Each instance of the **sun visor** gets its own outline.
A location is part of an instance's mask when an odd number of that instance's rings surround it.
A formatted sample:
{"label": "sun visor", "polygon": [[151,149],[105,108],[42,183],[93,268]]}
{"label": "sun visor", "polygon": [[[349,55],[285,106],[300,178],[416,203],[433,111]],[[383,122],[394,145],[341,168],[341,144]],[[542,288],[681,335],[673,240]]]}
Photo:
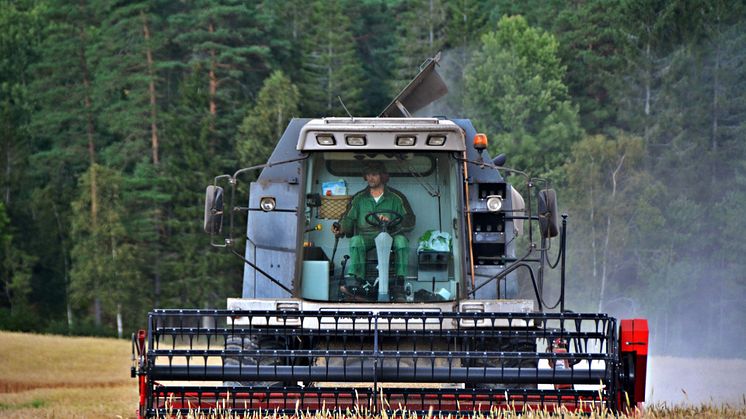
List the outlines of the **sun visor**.
{"label": "sun visor", "polygon": [[411,114],[440,98],[448,93],[448,88],[443,80],[435,70],[440,58],[440,52],[436,56],[427,60],[419,73],[399,94],[386,108],[378,117],[411,117]]}

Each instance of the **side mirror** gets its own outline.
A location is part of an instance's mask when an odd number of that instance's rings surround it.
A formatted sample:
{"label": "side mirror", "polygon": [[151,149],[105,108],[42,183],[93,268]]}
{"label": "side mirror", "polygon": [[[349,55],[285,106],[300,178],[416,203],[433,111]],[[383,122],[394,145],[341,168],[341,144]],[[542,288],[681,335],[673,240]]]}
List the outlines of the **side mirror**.
{"label": "side mirror", "polygon": [[538,214],[540,231],[542,238],[550,238],[555,237],[559,234],[558,221],[558,210],[556,198],[556,191],[553,189],[545,189],[538,192]]}
{"label": "side mirror", "polygon": [[493,159],[493,165],[498,166],[504,166],[507,160],[507,158],[505,154],[503,153],[501,153]]}
{"label": "side mirror", "polygon": [[317,208],[321,206],[322,205],[320,193],[310,193],[306,195],[306,206],[310,208]]}
{"label": "side mirror", "polygon": [[206,189],[205,199],[204,220],[204,231],[210,235],[220,233],[222,228],[223,208],[223,188],[218,186],[210,185]]}

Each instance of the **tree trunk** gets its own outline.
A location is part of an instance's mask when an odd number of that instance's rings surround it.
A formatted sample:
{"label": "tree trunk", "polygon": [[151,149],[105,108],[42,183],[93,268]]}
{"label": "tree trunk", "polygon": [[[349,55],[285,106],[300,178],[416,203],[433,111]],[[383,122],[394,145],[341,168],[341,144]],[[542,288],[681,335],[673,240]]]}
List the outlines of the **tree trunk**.
{"label": "tree trunk", "polygon": [[[217,112],[217,95],[218,81],[216,73],[217,66],[216,57],[216,52],[214,48],[211,48],[209,52],[210,56],[209,83],[209,104],[210,122],[211,144],[213,149],[216,145],[215,132],[216,128]],[[207,30],[213,35],[215,29],[214,23],[210,22]]]}
{"label": "tree trunk", "polygon": [[428,43],[429,49],[428,54],[432,54],[435,52],[432,51],[434,43],[434,0],[429,0],[429,27],[428,25],[429,32]]}
{"label": "tree trunk", "polygon": [[[143,34],[146,46],[146,56],[149,80],[149,87],[148,87],[150,103],[151,129],[151,141],[152,161],[157,173],[159,165],[159,144],[157,118],[157,98],[155,86],[155,75],[153,58],[150,43],[150,32],[145,13],[141,11],[140,14],[143,25]],[[161,288],[159,270],[159,258],[156,256],[154,269],[155,273],[153,278],[156,307],[159,305],[160,290]],[[162,228],[162,216],[161,209],[154,204],[155,208],[154,220],[156,232],[156,236],[160,239],[163,235]],[[216,110],[216,106],[211,102],[211,113]],[[211,84],[213,79],[214,73],[211,76]]]}
{"label": "tree trunk", "polygon": [[117,305],[116,324],[117,322],[117,335],[120,340],[123,336],[123,325],[121,309],[121,305],[119,302]]}
{"label": "tree trunk", "polygon": [[[13,312],[13,300],[11,292],[12,271],[9,265],[5,263],[2,266],[2,270],[4,286],[3,286],[5,297],[9,304],[11,313]],[[11,250],[11,244],[8,240],[3,247],[3,251],[6,256],[10,254]]]}
{"label": "tree trunk", "polygon": [[158,167],[159,161],[159,145],[157,121],[157,105],[155,83],[155,76],[153,66],[153,61],[152,52],[150,44],[150,33],[145,13],[141,10],[140,14],[143,26],[143,33],[146,49],[146,56],[149,81],[149,85],[148,89],[150,102],[151,130],[151,140],[152,160],[154,165]]}
{"label": "tree trunk", "polygon": [[[601,276],[601,285],[598,308],[598,312],[603,312],[603,307],[605,295],[605,291],[608,273],[609,245],[611,232],[612,212],[609,210],[606,217],[606,228],[604,242],[603,254],[601,264],[602,271]],[[612,191],[610,199],[611,206],[615,203],[615,199],[617,186],[617,176],[622,167],[625,157],[624,153],[620,159],[618,164],[614,171],[611,173],[612,177]]]}
{"label": "tree trunk", "polygon": [[277,114],[275,129],[275,138],[279,139],[281,136],[284,130],[284,109],[280,108],[279,107]]}
{"label": "tree trunk", "polygon": [[331,112],[332,108],[332,104],[333,84],[332,80],[333,74],[332,64],[333,58],[333,48],[331,40],[331,34],[329,34],[327,51],[328,55],[327,76],[327,110]]}
{"label": "tree trunk", "polygon": [[[86,115],[86,128],[88,147],[89,162],[91,170],[90,177],[91,215],[91,220],[92,230],[96,232],[97,226],[98,209],[97,186],[96,159],[95,138],[95,129],[90,91],[91,80],[84,49],[85,43],[85,33],[82,26],[79,30],[80,41],[79,56],[79,63],[82,73],[84,89],[84,107]],[[98,284],[94,284],[94,322],[96,326],[100,326],[102,321],[101,314],[101,304]]]}
{"label": "tree trunk", "polygon": [[595,162],[592,160],[590,173],[591,177],[589,184],[589,192],[590,222],[591,232],[590,236],[591,246],[592,278],[593,284],[597,282],[598,275],[597,272],[597,254],[596,243],[595,220],[594,182],[593,175]]}
{"label": "tree trunk", "polygon": [[6,155],[5,179],[6,179],[5,183],[5,187],[4,202],[7,209],[10,205],[10,187],[11,183],[10,179],[11,171],[11,159],[10,144],[8,144],[5,149]]}
{"label": "tree trunk", "polygon": [[65,295],[67,308],[66,313],[67,315],[68,331],[72,331],[73,324],[72,309],[69,296],[69,288],[70,282],[69,273],[70,271],[68,259],[68,251],[64,240],[63,227],[58,209],[54,199],[49,199],[51,204],[57,225],[58,231],[58,236],[62,253],[64,268],[64,277]]}
{"label": "tree trunk", "polygon": [[102,323],[102,312],[101,301],[100,299],[97,295],[94,301],[94,324],[98,327],[100,327]]}
{"label": "tree trunk", "polygon": [[[651,48],[650,41],[648,41],[645,46],[645,65],[644,88],[644,92],[645,100],[644,98],[643,138],[645,147],[650,147],[650,139],[652,131],[650,126],[651,124],[651,95],[652,97],[651,89],[653,74],[653,66],[651,54]],[[655,163],[650,162],[651,158],[646,158],[644,161],[645,168],[649,169],[650,165]]]}
{"label": "tree trunk", "polygon": [[81,47],[79,50],[79,59],[83,78],[84,92],[84,106],[86,114],[86,127],[89,162],[91,169],[90,193],[91,195],[91,220],[94,226],[97,224],[98,205],[97,194],[96,169],[95,168],[96,160],[95,139],[94,138],[95,130],[92,107],[92,101],[90,95],[90,76],[83,46],[84,44],[84,34],[82,28],[80,33],[81,41]]}
{"label": "tree trunk", "polygon": [[645,139],[647,140],[648,125],[649,121],[646,119],[650,116],[651,110],[651,105],[650,107],[651,97],[652,70],[651,47],[649,41],[645,47],[645,56],[646,64],[644,86],[645,93],[644,108],[644,114],[646,118],[645,127],[646,135]]}

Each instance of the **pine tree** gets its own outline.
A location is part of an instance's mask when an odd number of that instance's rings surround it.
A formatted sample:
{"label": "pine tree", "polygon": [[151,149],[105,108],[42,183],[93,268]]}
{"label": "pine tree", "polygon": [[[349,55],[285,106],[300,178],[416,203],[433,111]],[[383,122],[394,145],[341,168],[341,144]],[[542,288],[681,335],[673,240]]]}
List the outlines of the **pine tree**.
{"label": "pine tree", "polygon": [[393,98],[417,74],[419,66],[444,48],[446,40],[446,21],[449,9],[443,0],[417,0],[400,3],[396,11],[397,30],[396,34],[393,73],[393,77],[389,82],[389,90]]}
{"label": "pine tree", "polygon": [[358,116],[364,107],[362,93],[365,88],[361,63],[357,55],[355,42],[350,27],[350,21],[344,14],[338,0],[318,0],[313,2],[310,24],[311,29],[304,47],[302,80],[300,87],[303,94],[302,108],[306,116],[346,116],[347,113],[340,102],[340,97],[349,112]]}
{"label": "pine tree", "polygon": [[[96,83],[95,87],[96,99],[101,105],[99,125],[107,128],[110,133],[123,141],[118,142],[117,148],[128,147],[123,154],[120,158],[127,159],[137,158],[149,149],[150,161],[157,166],[160,160],[159,147],[159,73],[159,56],[166,40],[163,21],[152,9],[151,2],[130,2],[125,5],[113,4],[102,13],[105,17],[97,42],[90,51],[96,68]],[[125,161],[122,166],[126,167]]]}
{"label": "pine tree", "polygon": [[[210,118],[203,108],[208,95],[203,87],[204,74],[196,69],[180,86],[179,99],[170,113],[166,122],[167,140],[164,144],[164,181],[163,190],[169,198],[164,215],[166,235],[171,238],[167,243],[163,253],[162,268],[162,287],[158,303],[162,306],[189,307],[224,307],[226,297],[241,295],[241,262],[227,252],[211,248],[209,236],[202,231],[202,220],[204,205],[204,190],[226,164],[210,152]],[[235,162],[229,170],[235,171]]]}
{"label": "pine tree", "polygon": [[[390,102],[395,94],[384,88],[373,88],[373,86],[386,86],[392,80],[392,63],[395,58],[396,20],[391,18],[394,9],[384,0],[369,0],[365,1],[345,0],[343,3],[346,16],[350,19],[352,33],[356,42],[358,57],[363,67],[364,77],[366,81],[363,92],[364,107],[362,111],[362,115],[378,115]],[[292,73],[286,73],[294,80]]]}
{"label": "pine tree", "polygon": [[[619,92],[620,122],[625,129],[642,136],[653,155],[660,155],[660,150],[666,146],[658,143],[653,139],[662,128],[656,124],[656,115],[664,108],[660,103],[663,99],[664,76],[667,72],[672,60],[671,49],[674,44],[676,22],[674,12],[679,2],[657,1],[653,2],[632,0],[622,3],[620,28],[627,36],[628,41],[625,45],[625,56],[627,64],[623,72],[625,88]],[[654,162],[649,162],[649,167],[654,166]]]}
{"label": "pine tree", "polygon": [[[38,215],[46,224],[32,225],[38,241],[34,243],[37,254],[44,255],[36,269],[48,277],[35,279],[45,290],[38,295],[51,302],[51,306],[68,305],[68,324],[72,323],[67,287],[68,272],[71,268],[68,242],[70,234],[69,203],[79,194],[77,177],[98,162],[98,150],[104,147],[108,139],[96,124],[97,103],[93,99],[93,75],[89,58],[90,47],[95,41],[98,20],[95,14],[96,6],[85,2],[71,4],[51,0],[44,9],[42,39],[38,48],[39,59],[31,68],[28,87],[33,109],[29,124],[33,148],[30,167],[35,168],[30,174],[32,184],[28,188],[34,198],[29,207],[39,209]],[[91,222],[97,222],[99,202],[94,170],[91,182],[86,183],[90,196],[88,212]],[[55,251],[50,251],[50,244],[54,244]]]}
{"label": "pine tree", "polygon": [[158,71],[173,64],[165,60],[161,61],[160,57],[165,55],[166,29],[159,13],[165,12],[150,2],[121,4],[115,3],[103,12],[104,19],[98,42],[91,51],[96,65],[96,100],[101,103],[100,122],[116,140],[102,154],[107,164],[120,169],[124,177],[121,187],[122,205],[128,209],[122,222],[131,237],[139,255],[137,267],[141,274],[152,279],[154,296],[157,301],[161,286],[161,274],[160,264],[165,240],[162,216],[164,203],[168,198],[161,191],[163,183],[160,165],[162,140],[160,94],[161,79]]}
{"label": "pine tree", "polygon": [[206,74],[205,87],[208,93],[205,107],[210,117],[211,145],[213,150],[222,151],[232,149],[228,143],[234,136],[247,102],[253,99],[251,93],[257,89],[263,76],[267,71],[268,46],[261,43],[260,33],[255,22],[255,6],[236,0],[207,1],[201,0],[189,4],[186,10],[169,18],[171,29],[175,35],[174,41],[181,46],[188,55],[183,59],[190,69],[204,69]]}
{"label": "pine tree", "polygon": [[299,80],[301,76],[302,55],[304,39],[310,30],[307,0],[288,0],[280,2],[273,0],[263,0],[257,5],[256,16],[257,25],[261,32],[259,36],[262,44],[269,46],[270,54],[268,58],[270,69],[280,69],[293,80]]}
{"label": "pine tree", "polygon": [[621,8],[619,4],[600,1],[589,1],[567,4],[553,24],[552,30],[557,36],[560,56],[568,68],[566,79],[570,94],[579,106],[581,123],[585,129],[591,132],[598,132],[616,125],[618,96],[624,86],[619,73],[624,64],[627,42],[625,34],[620,28]]}
{"label": "pine tree", "polygon": [[31,2],[22,1],[15,3],[0,3],[0,68],[0,121],[3,128],[0,133],[0,159],[3,163],[0,172],[0,197],[7,207],[14,204],[18,187],[23,183],[26,160],[30,152],[27,126],[31,111],[28,84],[31,77],[30,67],[37,59],[36,49],[40,41],[39,34],[43,26],[43,8]]}
{"label": "pine tree", "polygon": [[22,317],[31,308],[32,286],[32,269],[38,258],[22,250],[13,236],[12,227],[4,205],[0,201],[0,288],[2,292],[2,302],[9,307],[11,316]]}
{"label": "pine tree", "polygon": [[481,35],[488,30],[488,22],[490,6],[484,2],[475,0],[456,0],[447,3],[448,11],[446,34],[446,41],[447,47],[441,61],[441,67],[438,71],[444,78],[449,89],[449,93],[444,99],[444,104],[439,103],[439,107],[444,106],[443,110],[438,109],[438,114],[452,116],[466,116],[464,75],[473,55],[477,49]]}
{"label": "pine tree", "polygon": [[[0,308],[8,307],[11,316],[25,323],[31,323],[33,288],[32,274],[39,258],[35,252],[33,240],[18,240],[28,233],[26,226],[35,222],[29,211],[31,201],[28,158],[33,150],[29,140],[30,134],[28,127],[31,111],[28,83],[31,77],[30,67],[37,59],[36,49],[40,40],[39,34],[43,26],[43,5],[28,1],[0,3],[0,124],[3,128],[0,132],[0,160],[2,164],[0,171]],[[32,326],[24,324],[24,328]]]}

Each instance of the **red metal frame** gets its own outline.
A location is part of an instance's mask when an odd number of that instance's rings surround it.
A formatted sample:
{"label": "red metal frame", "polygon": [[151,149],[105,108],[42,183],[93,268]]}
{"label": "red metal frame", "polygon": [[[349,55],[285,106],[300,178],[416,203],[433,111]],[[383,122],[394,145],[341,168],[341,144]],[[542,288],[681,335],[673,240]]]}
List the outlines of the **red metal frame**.
{"label": "red metal frame", "polygon": [[631,406],[628,407],[641,406],[645,399],[647,357],[649,340],[649,331],[647,319],[623,319],[620,323],[619,343],[621,356],[622,361],[631,355],[632,360],[634,367],[634,378],[632,394],[626,395],[620,394],[620,399],[625,405],[628,396]]}
{"label": "red metal frame", "polygon": [[[138,419],[144,418],[147,400],[147,376],[141,373],[138,377],[139,397],[139,408],[137,414]],[[146,330],[139,330],[137,333],[137,343],[138,357],[137,361],[140,368],[143,364],[143,359],[145,355],[145,348]]]}

